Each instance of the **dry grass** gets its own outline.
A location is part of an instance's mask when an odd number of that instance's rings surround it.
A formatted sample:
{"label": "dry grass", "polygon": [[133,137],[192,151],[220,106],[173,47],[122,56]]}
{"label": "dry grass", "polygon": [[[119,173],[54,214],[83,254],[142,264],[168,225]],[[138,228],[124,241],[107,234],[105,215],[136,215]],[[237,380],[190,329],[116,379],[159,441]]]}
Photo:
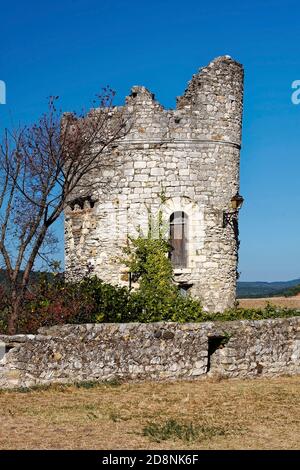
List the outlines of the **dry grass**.
{"label": "dry grass", "polygon": [[236,380],[215,381],[211,379],[190,382],[158,383],[133,383],[114,386],[101,384],[89,389],[70,387],[56,387],[45,390],[37,390],[26,393],[14,392],[0,392],[1,417],[0,436],[0,449],[188,449],[298,449],[300,442],[300,392],[300,377],[283,377],[272,379]]}
{"label": "dry grass", "polygon": [[238,301],[240,307],[245,308],[258,308],[265,307],[269,303],[276,306],[296,309],[300,309],[300,295],[290,297],[272,297],[268,298],[240,299]]}

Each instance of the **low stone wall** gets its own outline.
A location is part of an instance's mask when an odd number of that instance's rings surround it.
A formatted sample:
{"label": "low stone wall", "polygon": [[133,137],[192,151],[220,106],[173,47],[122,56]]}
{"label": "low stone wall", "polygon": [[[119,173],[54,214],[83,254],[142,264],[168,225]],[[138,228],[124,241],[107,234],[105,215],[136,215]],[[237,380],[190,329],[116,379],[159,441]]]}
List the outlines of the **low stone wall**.
{"label": "low stone wall", "polygon": [[182,324],[162,322],[147,324],[136,323],[126,324],[101,324],[67,325],[40,329],[38,335],[0,336],[0,354],[0,388],[27,387],[52,383],[67,383],[85,381],[103,381],[115,379],[128,380],[161,380],[202,378],[208,375],[220,375],[226,377],[250,377],[300,373],[300,317],[295,318],[252,321],[215,322]]}

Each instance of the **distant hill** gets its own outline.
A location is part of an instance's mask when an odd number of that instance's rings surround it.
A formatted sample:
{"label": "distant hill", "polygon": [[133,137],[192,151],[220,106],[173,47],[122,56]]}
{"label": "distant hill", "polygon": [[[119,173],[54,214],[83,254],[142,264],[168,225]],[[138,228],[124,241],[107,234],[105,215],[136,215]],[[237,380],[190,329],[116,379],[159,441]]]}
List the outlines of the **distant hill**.
{"label": "distant hill", "polygon": [[237,298],[258,298],[265,297],[282,296],[286,296],[295,295],[300,292],[300,278],[294,280],[288,281],[266,282],[242,282],[238,281],[237,286]]}
{"label": "distant hill", "polygon": [[[38,282],[42,274],[45,275],[45,273],[42,273],[37,271],[33,271],[30,275],[30,284],[34,284]],[[0,270],[0,285],[7,287],[7,280],[5,270],[1,269]],[[49,273],[48,272],[47,276],[50,281],[51,278],[51,274]]]}

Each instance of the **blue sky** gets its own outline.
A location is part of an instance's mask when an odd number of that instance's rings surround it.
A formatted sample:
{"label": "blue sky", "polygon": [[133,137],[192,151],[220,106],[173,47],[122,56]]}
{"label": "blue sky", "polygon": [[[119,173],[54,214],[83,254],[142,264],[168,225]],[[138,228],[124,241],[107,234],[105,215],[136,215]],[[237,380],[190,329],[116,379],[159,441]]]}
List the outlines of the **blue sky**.
{"label": "blue sky", "polygon": [[[299,139],[300,107],[291,103],[292,81],[300,80],[299,25],[299,3],[295,1],[227,1],[201,2],[197,0],[108,1],[104,0],[16,1],[8,2],[0,0],[0,80],[5,80],[7,87],[7,105],[0,105],[0,131],[15,124],[32,122],[45,110],[48,95],[61,96],[61,107],[66,111],[89,106],[96,92],[103,86],[109,84],[117,93],[116,103],[121,104],[133,84],[147,85],[165,107],[175,106],[175,97],[183,93],[187,82],[197,70],[217,56],[228,54],[245,65],[245,88],[243,142],[241,157],[241,193],[246,199],[240,215],[240,262],[241,280],[285,280],[300,277],[300,193],[299,189],[300,177]],[[62,222],[58,232],[62,238]]]}

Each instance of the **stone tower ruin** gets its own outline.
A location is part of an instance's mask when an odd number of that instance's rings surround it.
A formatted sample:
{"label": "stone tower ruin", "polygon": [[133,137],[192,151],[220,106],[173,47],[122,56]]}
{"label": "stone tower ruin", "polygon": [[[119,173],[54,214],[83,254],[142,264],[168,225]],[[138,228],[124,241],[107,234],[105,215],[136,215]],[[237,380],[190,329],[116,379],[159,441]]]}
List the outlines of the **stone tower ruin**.
{"label": "stone tower ruin", "polygon": [[[65,267],[69,276],[75,278],[82,277],[91,266],[95,273],[104,281],[128,286],[128,275],[119,258],[129,235],[137,236],[138,226],[146,233],[148,224],[147,211],[149,207],[153,214],[161,208],[164,219],[169,226],[169,238],[174,249],[171,255],[174,268],[174,277],[183,292],[187,291],[201,300],[205,309],[209,311],[220,311],[233,306],[236,295],[236,280],[238,253],[237,211],[232,204],[232,200],[239,192],[239,172],[243,95],[243,67],[227,55],[214,60],[192,77],[183,95],[177,99],[176,109],[166,110],[155,100],[154,95],[142,86],[134,86],[123,108],[134,115],[134,123],[129,133],[117,143],[111,151],[110,160],[113,164],[108,167],[99,167],[99,171],[91,173],[91,194],[80,202],[76,203],[76,197],[65,211]],[[163,200],[159,197],[163,190]]]}

